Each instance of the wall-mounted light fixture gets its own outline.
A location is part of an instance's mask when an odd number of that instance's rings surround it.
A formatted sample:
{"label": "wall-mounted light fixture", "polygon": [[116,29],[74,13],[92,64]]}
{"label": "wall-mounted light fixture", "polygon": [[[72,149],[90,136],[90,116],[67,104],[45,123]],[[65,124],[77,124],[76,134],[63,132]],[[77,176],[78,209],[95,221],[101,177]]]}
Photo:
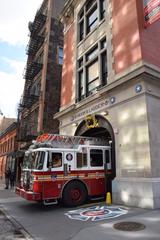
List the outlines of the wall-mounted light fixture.
{"label": "wall-mounted light fixture", "polygon": [[107,116],[109,114],[108,111],[104,111],[100,113],[102,116]]}
{"label": "wall-mounted light fixture", "polygon": [[114,96],[112,97],[110,97],[110,102],[111,104],[115,103],[116,99]]}
{"label": "wall-mounted light fixture", "polygon": [[142,85],[138,84],[135,86],[135,92],[138,93],[142,91]]}
{"label": "wall-mounted light fixture", "polygon": [[77,127],[78,125],[78,123],[72,123],[72,126]]}
{"label": "wall-mounted light fixture", "polygon": [[119,129],[117,128],[115,128],[114,131],[115,134],[119,134]]}

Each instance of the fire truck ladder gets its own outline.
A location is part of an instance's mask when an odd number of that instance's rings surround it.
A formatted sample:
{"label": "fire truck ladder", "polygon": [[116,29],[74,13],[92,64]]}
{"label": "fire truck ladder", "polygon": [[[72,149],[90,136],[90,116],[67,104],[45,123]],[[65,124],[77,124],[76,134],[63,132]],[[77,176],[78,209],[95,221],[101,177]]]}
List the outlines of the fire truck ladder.
{"label": "fire truck ladder", "polygon": [[72,147],[72,148],[79,145],[106,145],[107,141],[103,139],[99,138],[92,137],[74,136],[63,135],[51,134],[45,134],[38,136],[38,137],[36,141],[37,144],[42,146],[45,145],[51,145],[51,147],[64,147],[69,146],[67,147]]}

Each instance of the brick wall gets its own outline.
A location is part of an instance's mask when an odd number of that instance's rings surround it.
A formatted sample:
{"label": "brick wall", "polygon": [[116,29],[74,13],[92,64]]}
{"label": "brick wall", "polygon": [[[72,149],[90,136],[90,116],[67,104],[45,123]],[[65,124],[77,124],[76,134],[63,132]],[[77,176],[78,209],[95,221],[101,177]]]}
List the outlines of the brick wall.
{"label": "brick wall", "polygon": [[14,128],[14,129],[5,133],[0,136],[0,177],[1,179],[3,175],[4,176],[5,167],[7,155],[13,152],[16,152],[18,147],[17,145],[16,138],[16,128]]}
{"label": "brick wall", "polygon": [[128,1],[124,0],[116,1],[118,0],[113,0],[112,3],[112,11],[113,28],[112,30],[113,38],[112,42],[113,44],[114,66],[113,66],[116,74],[126,69],[140,60],[142,57],[140,42],[139,28],[138,21],[137,9],[136,0],[130,0]]}
{"label": "brick wall", "polygon": [[160,19],[145,29],[144,24],[143,0],[129,0],[131,1],[122,0],[118,1],[114,0],[112,2],[112,12],[113,28],[112,30],[113,38],[112,42],[113,46],[113,50],[114,62],[113,67],[116,74],[120,73],[136,63],[141,60],[143,60],[153,65],[160,66],[160,60],[159,56],[160,48]]}
{"label": "brick wall", "polygon": [[138,3],[137,1],[137,7],[139,22],[140,36],[142,51],[142,56],[143,60],[149,63],[157,66],[160,67],[160,59],[159,55],[160,51],[160,19],[155,22],[146,28],[144,28],[144,15],[142,14],[143,12],[143,1],[139,1]]}
{"label": "brick wall", "polygon": [[73,43],[74,29],[74,25],[73,23],[65,34],[64,39],[64,53],[62,73],[62,80],[61,85],[62,83],[61,90],[61,107],[66,105],[70,103],[71,102],[72,92],[73,71],[73,60],[72,62],[73,55]]}
{"label": "brick wall", "polygon": [[59,122],[58,121],[53,119],[54,114],[59,111],[60,101],[60,97],[61,79],[62,67],[63,66],[58,63],[58,47],[63,47],[63,26],[56,19],[52,19],[51,23],[51,27],[50,42],[48,55],[47,72],[45,95],[44,113],[43,126],[44,132],[57,133],[58,133]]}

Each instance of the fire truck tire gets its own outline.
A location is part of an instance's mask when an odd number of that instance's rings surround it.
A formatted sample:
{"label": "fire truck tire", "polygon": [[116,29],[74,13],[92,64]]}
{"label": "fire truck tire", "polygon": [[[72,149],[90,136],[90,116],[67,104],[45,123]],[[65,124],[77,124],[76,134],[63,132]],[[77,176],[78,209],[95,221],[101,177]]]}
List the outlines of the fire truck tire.
{"label": "fire truck tire", "polygon": [[81,205],[86,201],[87,197],[87,192],[86,188],[84,184],[78,181],[73,181],[69,183],[68,183],[64,189],[62,197],[63,202],[66,206],[73,207]]}

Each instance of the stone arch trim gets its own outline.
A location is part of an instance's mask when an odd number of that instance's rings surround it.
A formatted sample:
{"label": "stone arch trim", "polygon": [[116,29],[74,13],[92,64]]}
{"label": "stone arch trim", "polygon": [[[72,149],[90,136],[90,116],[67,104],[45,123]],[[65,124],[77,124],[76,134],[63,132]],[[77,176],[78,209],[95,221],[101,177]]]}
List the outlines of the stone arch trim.
{"label": "stone arch trim", "polygon": [[[114,132],[112,126],[108,120],[102,116],[100,115],[95,115],[95,117],[98,122],[98,127],[95,128],[95,130],[99,128],[105,128],[108,132],[111,138],[112,142],[112,171],[113,169],[112,180],[115,177],[116,173],[116,165],[115,148],[115,139]],[[76,130],[74,135],[76,136],[80,136],[84,135],[84,133],[88,131],[87,127],[85,123],[85,120],[83,120],[79,125]]]}
{"label": "stone arch trim", "polygon": [[[110,134],[113,140],[114,138],[114,132],[112,127],[110,123],[107,119],[100,115],[95,115],[95,117],[98,122],[98,127],[102,127],[107,129]],[[77,135],[84,135],[82,134],[88,130],[85,123],[85,120],[83,120],[79,125],[76,130],[74,135],[76,136]]]}

